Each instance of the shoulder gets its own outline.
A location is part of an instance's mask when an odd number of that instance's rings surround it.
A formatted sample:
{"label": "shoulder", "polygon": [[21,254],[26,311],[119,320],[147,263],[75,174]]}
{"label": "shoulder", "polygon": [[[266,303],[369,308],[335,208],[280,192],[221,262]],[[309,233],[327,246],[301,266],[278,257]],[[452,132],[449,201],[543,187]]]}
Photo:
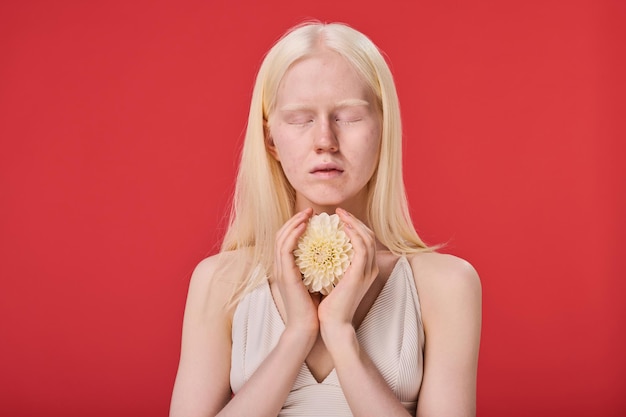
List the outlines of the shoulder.
{"label": "shoulder", "polygon": [[425,252],[412,255],[409,259],[423,311],[424,316],[432,316],[436,315],[474,312],[473,316],[480,316],[482,293],[480,278],[476,270],[468,261],[452,255],[433,252]]}
{"label": "shoulder", "polygon": [[481,285],[477,272],[469,262],[451,255],[429,252],[417,254],[410,258],[419,298],[422,321],[425,336],[423,380],[418,403],[418,415],[475,415],[476,382],[482,318],[481,295]]}
{"label": "shoulder", "polygon": [[227,266],[234,262],[234,252],[223,252],[208,257],[199,262],[193,271],[190,282],[190,290],[209,289],[207,288],[215,285],[219,285],[228,281]]}
{"label": "shoulder", "polygon": [[244,279],[244,268],[246,264],[247,255],[241,251],[230,251],[219,253],[204,259],[198,263],[191,276],[187,298],[187,308],[195,311],[199,317],[212,317],[226,313],[232,314],[232,307],[230,301],[235,293],[241,286]]}
{"label": "shoulder", "polygon": [[411,255],[408,260],[409,260],[416,282],[419,286],[430,287],[443,291],[449,290],[472,291],[480,291],[481,286],[479,277],[477,272],[469,262],[463,259],[453,255],[434,252],[425,252]]}
{"label": "shoulder", "polygon": [[215,410],[221,408],[232,397],[228,380],[231,352],[231,336],[232,310],[229,303],[234,284],[228,279],[224,272],[233,257],[230,253],[221,253],[202,260],[196,267],[190,280],[183,322],[180,360],[171,401],[170,415],[215,415]]}
{"label": "shoulder", "polygon": [[243,250],[237,250],[235,251],[225,251],[208,257],[199,262],[195,268],[191,278],[191,283],[201,286],[205,286],[211,284],[236,286],[241,284],[247,278],[240,272],[250,266],[250,254]]}

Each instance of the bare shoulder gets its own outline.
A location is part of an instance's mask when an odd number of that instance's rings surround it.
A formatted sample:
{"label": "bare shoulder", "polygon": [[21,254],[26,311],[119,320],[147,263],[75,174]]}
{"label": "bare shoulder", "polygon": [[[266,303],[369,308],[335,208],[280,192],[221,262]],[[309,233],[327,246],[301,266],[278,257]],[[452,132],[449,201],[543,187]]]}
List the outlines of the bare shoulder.
{"label": "bare shoulder", "polygon": [[480,304],[482,291],[479,275],[473,266],[467,261],[453,255],[430,252],[414,254],[409,259],[413,272],[418,292],[425,307],[432,305],[443,306],[455,305]]}
{"label": "bare shoulder", "polygon": [[196,267],[190,280],[183,322],[180,360],[170,408],[170,416],[215,415],[227,403],[232,396],[229,381],[231,347],[231,333],[233,310],[230,300],[233,292],[237,287],[237,275],[232,273],[230,266],[240,262],[236,252],[225,252],[203,259]]}
{"label": "bare shoulder", "polygon": [[425,252],[410,256],[409,259],[416,281],[426,285],[449,286],[465,286],[472,287],[476,286],[480,287],[480,280],[477,272],[469,262],[459,257],[453,255],[434,252]]}
{"label": "bare shoulder", "polygon": [[416,254],[410,258],[419,298],[422,321],[425,335],[424,366],[424,375],[418,403],[418,415],[451,415],[466,416],[475,415],[476,391],[476,379],[480,340],[482,316],[481,285],[477,272],[469,262],[452,255],[430,252]]}
{"label": "bare shoulder", "polygon": [[243,255],[238,251],[225,251],[208,257],[199,262],[192,275],[192,282],[197,282],[201,285],[206,285],[213,281],[228,283],[233,284],[237,283],[232,274],[228,274],[228,268],[237,262]]}
{"label": "bare shoulder", "polygon": [[237,251],[219,253],[204,259],[197,265],[191,277],[187,299],[187,306],[197,311],[200,317],[210,317],[222,313],[227,313],[232,316],[232,309],[227,307],[231,298],[244,279],[242,273],[238,273],[242,268],[244,254]]}

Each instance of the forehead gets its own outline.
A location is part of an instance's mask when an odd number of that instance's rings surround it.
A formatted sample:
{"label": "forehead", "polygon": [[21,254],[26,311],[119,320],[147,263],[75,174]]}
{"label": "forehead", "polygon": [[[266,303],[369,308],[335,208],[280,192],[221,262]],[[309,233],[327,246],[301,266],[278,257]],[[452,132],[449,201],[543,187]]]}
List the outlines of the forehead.
{"label": "forehead", "polygon": [[286,105],[318,103],[322,104],[331,101],[364,100],[369,102],[373,101],[373,93],[361,75],[348,60],[336,52],[328,50],[322,50],[297,61],[286,71],[280,83],[277,91],[276,102],[277,108]]}

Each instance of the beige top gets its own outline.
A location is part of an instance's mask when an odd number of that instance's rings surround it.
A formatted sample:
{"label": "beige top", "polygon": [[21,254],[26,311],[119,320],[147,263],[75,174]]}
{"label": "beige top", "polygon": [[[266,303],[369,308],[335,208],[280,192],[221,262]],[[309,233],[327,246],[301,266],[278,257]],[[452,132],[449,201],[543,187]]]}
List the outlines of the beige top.
{"label": "beige top", "polygon": [[[410,264],[405,257],[401,257],[374,303],[356,332],[358,340],[396,396],[411,414],[415,415],[417,400],[423,373],[424,332],[421,317],[419,300]],[[238,305],[234,315],[232,329],[232,353],[230,379],[232,391],[236,394],[277,344],[280,336],[284,329],[284,324],[273,300],[269,285],[267,281],[245,296]],[[279,416],[352,416],[334,369],[320,384],[316,381],[304,362]]]}

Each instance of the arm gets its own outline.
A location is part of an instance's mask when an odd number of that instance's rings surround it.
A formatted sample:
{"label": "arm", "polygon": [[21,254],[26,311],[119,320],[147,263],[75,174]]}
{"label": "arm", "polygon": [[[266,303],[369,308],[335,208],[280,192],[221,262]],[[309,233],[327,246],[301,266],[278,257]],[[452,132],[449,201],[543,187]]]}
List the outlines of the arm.
{"label": "arm", "polygon": [[354,328],[346,326],[326,333],[326,340],[334,340],[327,346],[332,355],[338,377],[346,399],[354,416],[409,416],[409,414],[390,388],[367,354],[361,348],[358,342]]}
{"label": "arm", "polygon": [[188,417],[216,415],[228,402],[231,396],[229,380],[231,343],[230,342],[230,314],[223,308],[232,289],[215,277],[219,262],[218,255],[202,261],[197,267],[191,278],[184,315],[180,360],[171,401],[170,412],[171,417],[183,416]]}
{"label": "arm", "polygon": [[399,401],[365,351],[361,349],[352,323],[356,310],[379,273],[376,261],[376,242],[374,233],[356,218],[342,210],[336,210],[346,226],[344,230],[348,235],[353,245],[354,257],[345,275],[336,287],[320,304],[319,313],[322,338],[332,358],[345,397],[354,416],[409,416],[408,412]]}
{"label": "arm", "polygon": [[481,286],[477,273],[469,263],[453,256],[434,253],[417,255],[411,260],[422,308],[422,315],[426,337],[423,383],[419,395],[417,417],[444,416],[467,417],[476,416],[476,382],[481,323]]}
{"label": "arm", "polygon": [[280,411],[291,389],[299,371],[317,337],[319,326],[316,313],[316,303],[303,285],[300,273],[295,264],[292,252],[295,248],[297,240],[306,228],[306,223],[313,210],[306,210],[293,216],[277,233],[273,277],[276,281],[283,302],[285,314],[285,329],[280,338],[277,345],[232,400],[219,415],[224,416],[276,416]]}
{"label": "arm", "polygon": [[286,327],[277,345],[238,393],[231,399],[230,380],[232,311],[225,311],[224,306],[232,289],[215,277],[217,268],[215,258],[210,258],[202,262],[192,276],[183,325],[183,338],[180,363],[173,394],[170,413],[170,417],[219,416],[276,416],[282,407],[302,364],[315,341],[319,327],[314,302],[302,283],[291,253],[310,213],[306,212],[289,220],[277,236],[277,263],[275,272],[281,293],[290,295],[283,297],[286,310]]}
{"label": "arm", "polygon": [[[424,375],[418,403],[417,417],[437,416],[464,417],[475,416],[476,379],[481,320],[481,288],[478,276],[470,264],[456,257],[434,253],[427,253],[413,256],[411,263],[422,306],[422,315],[426,335]],[[347,216],[341,215],[343,222],[353,227],[346,229],[355,249],[355,257],[351,266],[357,267],[359,274],[353,268],[320,305],[321,334],[332,357],[346,398],[355,416],[383,415],[388,416],[404,416],[408,415],[358,342],[355,331],[348,319],[353,317],[356,301],[362,299],[361,291],[366,291],[378,271],[369,254],[374,249],[372,233]]]}

